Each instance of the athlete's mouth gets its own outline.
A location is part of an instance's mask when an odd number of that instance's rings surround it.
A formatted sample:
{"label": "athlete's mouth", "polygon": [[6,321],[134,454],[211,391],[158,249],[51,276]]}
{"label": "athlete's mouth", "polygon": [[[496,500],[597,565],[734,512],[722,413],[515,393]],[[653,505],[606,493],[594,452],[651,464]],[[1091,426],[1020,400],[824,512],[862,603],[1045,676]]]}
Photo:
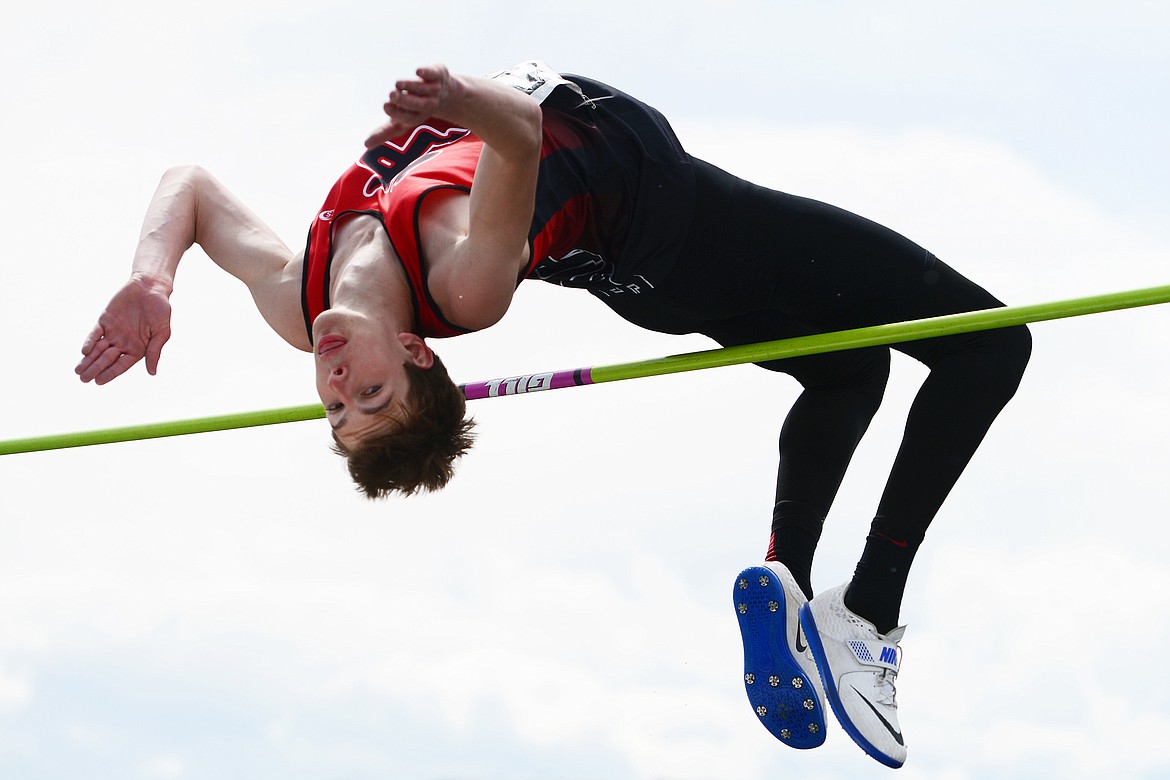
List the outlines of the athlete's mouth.
{"label": "athlete's mouth", "polygon": [[347,343],[343,337],[336,335],[327,335],[318,340],[316,347],[317,355],[321,357],[342,347]]}

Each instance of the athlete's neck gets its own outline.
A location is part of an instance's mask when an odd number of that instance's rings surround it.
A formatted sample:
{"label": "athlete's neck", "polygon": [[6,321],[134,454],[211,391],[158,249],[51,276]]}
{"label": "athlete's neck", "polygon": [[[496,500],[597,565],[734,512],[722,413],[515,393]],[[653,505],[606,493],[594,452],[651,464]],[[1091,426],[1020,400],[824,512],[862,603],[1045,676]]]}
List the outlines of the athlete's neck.
{"label": "athlete's neck", "polygon": [[346,219],[334,228],[330,274],[330,302],[333,307],[359,311],[384,323],[395,332],[413,331],[414,317],[409,283],[380,222],[373,217],[357,215]]}

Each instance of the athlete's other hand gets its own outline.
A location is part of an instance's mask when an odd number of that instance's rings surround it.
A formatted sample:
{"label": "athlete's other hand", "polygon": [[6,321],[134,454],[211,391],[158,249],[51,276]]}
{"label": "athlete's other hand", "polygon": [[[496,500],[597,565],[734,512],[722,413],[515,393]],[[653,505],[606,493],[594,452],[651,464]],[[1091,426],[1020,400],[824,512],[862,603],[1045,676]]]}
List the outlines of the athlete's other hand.
{"label": "athlete's other hand", "polygon": [[162,348],[170,336],[171,308],[167,291],[160,283],[135,275],[115,294],[82,346],[83,357],[74,370],[83,382],[95,381],[100,386],[119,376],[145,356],[148,374],[156,374]]}
{"label": "athlete's other hand", "polygon": [[374,131],[365,141],[365,147],[371,148],[405,133],[432,117],[442,117],[445,109],[450,103],[459,85],[444,65],[432,65],[419,68],[416,72],[417,78],[398,80],[383,106],[383,110],[390,119]]}

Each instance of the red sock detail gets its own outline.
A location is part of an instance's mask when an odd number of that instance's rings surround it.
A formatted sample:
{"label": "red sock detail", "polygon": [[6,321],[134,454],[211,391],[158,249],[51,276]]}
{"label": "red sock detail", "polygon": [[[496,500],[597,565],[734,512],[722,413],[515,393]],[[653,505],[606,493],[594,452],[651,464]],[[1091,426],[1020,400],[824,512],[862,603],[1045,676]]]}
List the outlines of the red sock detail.
{"label": "red sock detail", "polygon": [[765,561],[776,561],[779,559],[775,549],[775,532],[773,531],[770,536],[767,552],[765,557]]}

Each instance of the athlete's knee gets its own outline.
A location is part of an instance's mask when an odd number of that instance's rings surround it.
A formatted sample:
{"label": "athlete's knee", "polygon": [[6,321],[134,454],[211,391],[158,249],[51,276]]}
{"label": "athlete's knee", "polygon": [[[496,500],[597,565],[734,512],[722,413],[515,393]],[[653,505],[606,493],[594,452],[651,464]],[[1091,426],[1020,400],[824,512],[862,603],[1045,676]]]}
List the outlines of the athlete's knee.
{"label": "athlete's knee", "polygon": [[883,348],[878,350],[864,361],[864,365],[859,366],[852,382],[844,387],[845,391],[856,397],[858,406],[871,418],[876,414],[882,402],[890,374],[890,350]]}
{"label": "athlete's knee", "polygon": [[999,396],[1004,404],[1012,397],[1019,385],[1031,355],[1032,343],[1030,332],[1025,325],[970,332],[898,345],[898,349],[918,359],[931,369],[932,374],[951,376],[969,390]]}
{"label": "athlete's knee", "polygon": [[967,334],[966,345],[951,355],[951,365],[957,370],[952,379],[964,385],[966,392],[978,395],[982,407],[997,410],[1002,409],[1015,395],[1020,385],[1031,354],[1032,342],[1029,330],[1024,326],[1014,326]]}
{"label": "athlete's knee", "polygon": [[1016,393],[1030,359],[1032,348],[1032,341],[1030,330],[1023,325],[986,331],[990,345],[995,357],[993,364],[993,376],[1001,390],[1006,394],[1005,401]]}

